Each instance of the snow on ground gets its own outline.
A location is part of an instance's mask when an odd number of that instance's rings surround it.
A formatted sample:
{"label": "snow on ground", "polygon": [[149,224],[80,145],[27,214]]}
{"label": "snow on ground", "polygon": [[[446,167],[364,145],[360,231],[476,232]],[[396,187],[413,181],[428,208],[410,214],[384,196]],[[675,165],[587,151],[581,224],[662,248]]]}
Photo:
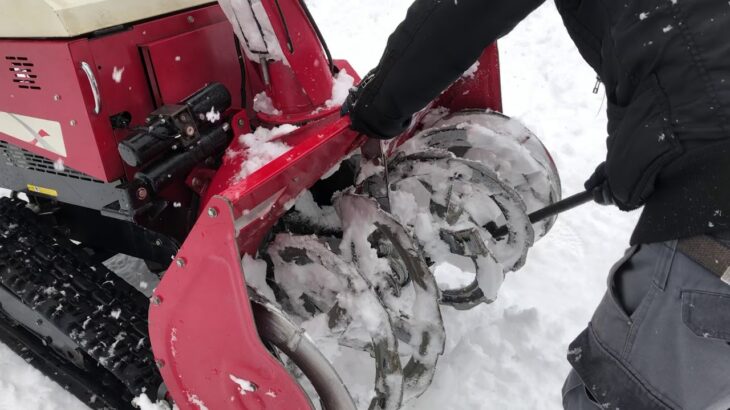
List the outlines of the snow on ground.
{"label": "snow on ground", "polygon": [[[628,215],[611,208],[589,205],[562,216],[549,235],[532,249],[526,268],[508,277],[495,304],[463,313],[446,308],[443,313],[447,332],[447,346],[432,386],[424,396],[410,405],[408,409],[560,409],[560,388],[569,368],[564,358],[569,342],[587,323],[604,290],[607,271],[626,246],[636,215]],[[501,42],[505,112],[520,119],[540,137],[552,152],[560,170],[566,195],[580,191],[583,182],[605,154],[605,117],[601,94],[591,94],[596,77],[581,60],[567,35],[553,4],[548,2]],[[377,63],[388,35],[403,17],[411,0],[348,0],[344,7],[341,0],[318,0],[310,5],[336,57],[349,59],[362,75]],[[9,351],[7,347],[0,345],[0,410],[65,410],[86,409],[83,405]],[[434,49],[434,64],[438,64],[438,51]]]}
{"label": "snow on ground", "polygon": [[76,410],[89,409],[79,401],[25,362],[4,345],[0,344],[0,409],[5,410]]}

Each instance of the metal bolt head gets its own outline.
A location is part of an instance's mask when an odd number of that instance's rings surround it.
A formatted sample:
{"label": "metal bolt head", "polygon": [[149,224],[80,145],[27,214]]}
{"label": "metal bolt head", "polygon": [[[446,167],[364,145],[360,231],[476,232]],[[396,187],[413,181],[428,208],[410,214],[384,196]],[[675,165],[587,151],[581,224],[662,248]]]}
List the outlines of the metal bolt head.
{"label": "metal bolt head", "polygon": [[175,261],[176,265],[180,268],[181,268],[185,267],[186,263],[185,259],[183,258],[177,258]]}
{"label": "metal bolt head", "polygon": [[195,22],[195,18],[192,16],[188,16],[187,19],[188,22],[192,24]]}
{"label": "metal bolt head", "polygon": [[156,365],[158,369],[162,369],[165,365],[165,363],[164,361],[160,359],[156,359],[155,362]]}
{"label": "metal bolt head", "polygon": [[136,191],[136,193],[137,199],[142,200],[144,200],[148,198],[149,194],[148,190],[144,187],[139,187]]}
{"label": "metal bolt head", "polygon": [[216,218],[218,215],[218,211],[216,208],[210,207],[207,212],[210,218]]}
{"label": "metal bolt head", "polygon": [[193,136],[195,133],[195,128],[192,126],[187,126],[185,130],[186,134],[189,136]]}
{"label": "metal bolt head", "polygon": [[61,100],[61,96],[58,94],[57,94],[53,96],[53,100],[55,101],[59,101]]}
{"label": "metal bolt head", "polygon": [[151,303],[154,305],[158,306],[162,303],[162,299],[157,295],[153,295],[150,299]]}
{"label": "metal bolt head", "polygon": [[77,121],[75,120],[71,120],[69,124],[71,125],[69,126],[75,126],[77,125]]}
{"label": "metal bolt head", "polygon": [[157,246],[162,246],[162,244],[163,244],[161,239],[156,239],[154,243]]}
{"label": "metal bolt head", "polygon": [[238,126],[243,127],[245,125],[245,121],[242,119],[238,119],[238,123],[237,121]]}

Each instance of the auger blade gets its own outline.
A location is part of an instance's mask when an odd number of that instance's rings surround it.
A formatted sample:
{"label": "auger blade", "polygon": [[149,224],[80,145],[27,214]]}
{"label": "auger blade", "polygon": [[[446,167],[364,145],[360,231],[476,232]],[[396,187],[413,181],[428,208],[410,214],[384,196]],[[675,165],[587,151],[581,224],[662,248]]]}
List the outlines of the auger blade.
{"label": "auger blade", "polygon": [[[404,227],[389,214],[381,209],[376,201],[368,197],[348,192],[338,198],[335,205],[345,227],[342,248],[356,264],[361,274],[373,283],[386,307],[400,339],[411,346],[413,353],[403,370],[406,400],[420,396],[431,384],[438,360],[444,350],[445,334],[439,304],[439,293],[437,284],[424,259],[422,253]],[[410,279],[409,289],[413,291],[408,294],[392,287],[398,285],[389,280],[392,270],[404,270]],[[375,250],[383,246],[391,250],[387,257],[388,265],[384,267]]]}
{"label": "auger blade", "polygon": [[[342,339],[343,329],[354,324],[365,329],[371,341],[361,343],[358,347],[371,349],[376,368],[375,397],[371,400],[369,408],[373,410],[394,410],[400,407],[403,395],[402,369],[398,349],[398,343],[393,330],[389,314],[371,283],[364,278],[353,265],[348,263],[317,238],[312,236],[296,236],[280,233],[269,247],[268,253],[273,263],[277,280],[282,290],[288,297],[294,306],[303,295],[322,302],[318,306],[329,306],[328,310],[319,313],[327,316],[327,323],[338,339]],[[298,315],[311,318],[317,315],[301,309],[304,305],[299,305]],[[343,339],[344,344],[352,346],[356,344]]]}
{"label": "auger blade", "polygon": [[[393,192],[393,216],[409,227],[423,252],[434,265],[440,263],[445,251],[472,259],[475,267],[475,280],[467,286],[457,289],[443,290],[441,297],[441,303],[461,310],[470,309],[481,303],[490,303],[494,300],[505,273],[519,269],[525,262],[528,250],[534,242],[534,232],[527,216],[527,211],[519,193],[501,180],[497,174],[481,163],[456,157],[451,153],[441,150],[427,150],[405,155],[401,154],[391,161],[391,188]],[[499,240],[493,238],[483,226],[497,218],[509,228],[507,238]],[[424,232],[424,222],[430,231]],[[414,199],[408,201],[408,194]]]}
{"label": "auger blade", "polygon": [[[498,173],[501,180],[519,193],[530,213],[560,200],[562,192],[560,179],[555,163],[547,150],[538,137],[520,123],[498,112],[479,110],[464,110],[449,115],[436,122],[432,127],[423,131],[413,138],[411,143],[405,145],[401,151],[406,154],[411,154],[421,151],[435,149],[450,152],[456,157],[482,163],[488,168]],[[551,218],[534,224],[536,240],[544,236],[551,228],[557,218]]]}

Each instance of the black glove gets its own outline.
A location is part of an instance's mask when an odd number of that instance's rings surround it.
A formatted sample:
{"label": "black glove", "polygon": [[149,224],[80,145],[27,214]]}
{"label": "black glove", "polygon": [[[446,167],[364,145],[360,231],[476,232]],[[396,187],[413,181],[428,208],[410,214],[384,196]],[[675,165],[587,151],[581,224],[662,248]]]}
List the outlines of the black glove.
{"label": "black glove", "polygon": [[598,166],[593,174],[584,184],[585,189],[593,192],[594,201],[601,205],[611,205],[615,204],[614,198],[611,192],[607,177],[605,161]]}
{"label": "black glove", "polygon": [[377,76],[377,68],[367,74],[358,86],[350,90],[348,97],[341,107],[341,113],[343,116],[349,114],[350,116],[352,129],[373,138],[380,139],[388,139],[393,138],[401,134],[409,127],[411,119],[393,119],[379,112],[372,102],[379,86],[379,79]]}

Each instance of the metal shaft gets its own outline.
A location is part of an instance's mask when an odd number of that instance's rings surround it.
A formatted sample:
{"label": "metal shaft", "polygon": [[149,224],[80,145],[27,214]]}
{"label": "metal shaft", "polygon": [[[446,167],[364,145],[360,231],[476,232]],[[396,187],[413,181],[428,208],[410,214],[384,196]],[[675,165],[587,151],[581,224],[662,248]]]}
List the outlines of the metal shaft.
{"label": "metal shaft", "polygon": [[[594,195],[592,191],[585,191],[564,199],[546,207],[538,210],[529,215],[529,219],[532,224],[554,216],[592,201],[594,199]],[[493,231],[493,237],[498,238],[508,234],[508,226],[502,226]]]}

